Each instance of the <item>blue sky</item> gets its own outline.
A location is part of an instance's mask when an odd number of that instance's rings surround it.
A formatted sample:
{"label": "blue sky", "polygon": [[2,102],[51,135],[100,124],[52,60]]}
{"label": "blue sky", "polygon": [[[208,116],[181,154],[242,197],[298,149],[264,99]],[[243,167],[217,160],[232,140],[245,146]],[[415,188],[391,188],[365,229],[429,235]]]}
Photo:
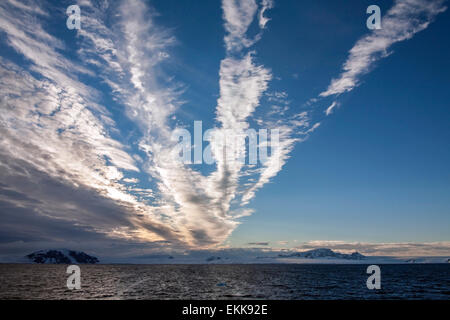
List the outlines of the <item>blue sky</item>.
{"label": "blue sky", "polygon": [[[3,221],[0,231],[0,254],[7,254],[45,247],[69,247],[141,254],[155,251],[251,247],[300,249],[325,246],[345,251],[351,249],[380,254],[448,254],[450,247],[450,186],[449,109],[450,46],[447,39],[450,21],[445,1],[312,1],[229,0],[217,1],[80,1],[81,30],[67,29],[65,9],[73,2],[9,1],[0,4],[0,77],[2,113],[0,122],[2,133],[0,161],[0,212]],[[281,128],[279,154],[281,166],[270,164],[251,167],[218,156],[216,164],[181,165],[168,158],[176,142],[170,140],[174,128],[185,128],[192,133],[194,121],[202,121],[203,128],[236,134],[247,128]],[[381,8],[382,30],[368,30],[366,8],[374,3]],[[417,251],[416,245],[426,246],[427,250]]]}

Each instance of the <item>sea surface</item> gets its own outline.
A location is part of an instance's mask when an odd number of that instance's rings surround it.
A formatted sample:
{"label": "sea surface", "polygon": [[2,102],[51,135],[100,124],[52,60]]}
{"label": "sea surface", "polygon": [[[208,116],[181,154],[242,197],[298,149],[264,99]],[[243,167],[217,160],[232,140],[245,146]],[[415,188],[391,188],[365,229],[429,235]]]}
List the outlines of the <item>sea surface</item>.
{"label": "sea surface", "polygon": [[313,265],[309,264],[235,265],[81,265],[81,290],[69,290],[66,285],[67,277],[65,265],[0,264],[0,299],[289,299],[450,299],[450,264],[421,264],[381,265],[381,290],[369,290],[366,285],[367,278],[366,265]]}

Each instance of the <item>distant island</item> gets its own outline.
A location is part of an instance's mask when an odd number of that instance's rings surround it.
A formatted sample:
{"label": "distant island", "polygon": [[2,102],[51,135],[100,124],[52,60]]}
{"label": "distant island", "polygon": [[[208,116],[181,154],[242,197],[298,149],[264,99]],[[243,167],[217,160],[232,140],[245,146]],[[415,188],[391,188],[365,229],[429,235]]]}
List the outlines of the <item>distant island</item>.
{"label": "distant island", "polygon": [[94,264],[99,263],[99,259],[93,256],[91,256],[83,252],[65,249],[52,249],[48,250],[42,250],[34,252],[25,256],[29,261],[33,263],[44,264]]}
{"label": "distant island", "polygon": [[343,259],[352,260],[362,260],[367,258],[356,251],[350,254],[339,253],[327,248],[318,248],[320,249],[315,249],[307,251],[301,252],[297,252],[286,254],[279,254],[278,257],[283,258],[293,258],[291,257],[304,258],[312,259],[323,258]]}

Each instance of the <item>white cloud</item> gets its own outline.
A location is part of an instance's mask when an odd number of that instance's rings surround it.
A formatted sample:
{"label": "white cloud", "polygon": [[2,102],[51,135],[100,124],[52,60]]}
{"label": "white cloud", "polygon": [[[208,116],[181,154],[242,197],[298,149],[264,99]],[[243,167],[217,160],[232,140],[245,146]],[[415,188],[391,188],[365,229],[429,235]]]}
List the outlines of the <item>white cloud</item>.
{"label": "white cloud", "polygon": [[[249,47],[260,39],[261,33],[257,34],[253,40],[249,41],[247,35],[248,28],[256,11],[257,5],[253,0],[240,2],[240,8],[234,0],[223,0],[225,27],[228,33],[225,37],[228,56],[221,62],[220,77],[220,94],[216,113],[220,126],[219,130],[227,130],[227,135],[239,136],[249,127],[248,120],[256,111],[264,92],[268,89],[268,84],[272,77],[270,70],[261,65],[254,64],[255,51],[245,52],[244,49]],[[216,145],[215,154],[218,170],[213,176],[216,180],[215,184],[221,186],[223,195],[219,198],[221,203],[226,204],[223,208],[224,213],[230,209],[230,203],[239,196],[241,197],[239,205],[244,206],[255,196],[256,192],[277,175],[289,157],[295,143],[305,138],[295,138],[294,135],[306,135],[314,130],[318,125],[305,131],[295,130],[301,127],[309,127],[309,122],[305,120],[305,113],[303,118],[296,118],[279,120],[256,119],[257,123],[266,128],[279,130],[279,144],[277,148],[271,148],[271,154],[266,161],[260,168],[253,170],[244,167],[241,162],[223,156],[223,150]],[[259,17],[259,25],[262,30],[268,21],[264,16],[264,12],[273,7],[273,1],[262,1]],[[266,94],[269,100],[288,105],[287,94],[284,90]],[[226,153],[239,154],[244,154],[245,144],[228,147]],[[247,178],[241,187],[239,183],[243,177]],[[275,116],[275,112],[269,112],[268,116]]]}
{"label": "white cloud", "polygon": [[272,8],[274,4],[272,0],[262,0],[261,7],[258,17],[259,21],[259,25],[261,29],[264,29],[266,25],[271,19],[264,16],[264,13],[268,10]]}
{"label": "white cloud", "polygon": [[234,50],[240,50],[243,48],[251,46],[255,41],[247,38],[246,33],[253,20],[258,8],[255,0],[222,0],[223,17],[225,22],[225,28],[228,34],[225,37],[225,42],[227,50],[231,51]]}
{"label": "white cloud", "polygon": [[325,113],[327,116],[331,114],[332,113],[334,108],[339,105],[338,104],[335,100],[326,110]]}
{"label": "white cloud", "polygon": [[[8,194],[16,194],[29,199],[28,204],[6,199],[1,204],[9,211],[32,210],[38,213],[44,221],[44,216],[56,221],[65,221],[94,232],[112,237],[130,238],[139,241],[158,241],[162,239],[170,239],[175,242],[180,240],[173,236],[173,227],[168,223],[163,224],[160,214],[152,207],[140,201],[132,188],[122,185],[120,181],[126,171],[140,171],[124,144],[111,137],[110,133],[118,131],[108,109],[97,102],[99,93],[78,79],[79,74],[95,76],[92,72],[63,56],[66,48],[62,42],[45,31],[33,16],[37,11],[13,7],[4,1],[0,6],[0,29],[5,32],[7,43],[28,60],[33,74],[2,58],[0,62],[0,86],[2,110],[0,121],[2,151],[0,158],[2,169],[2,181],[9,184],[3,191]],[[113,42],[96,37],[99,46],[104,43],[105,50],[99,49],[99,58],[107,52],[114,52]],[[52,185],[61,185],[60,190],[67,190],[74,200],[64,199]],[[28,176],[28,184],[37,188],[25,188],[22,182],[24,174]],[[89,196],[97,200],[97,204],[87,205]],[[26,225],[25,215],[19,225]],[[146,195],[152,194],[151,190],[147,190]],[[85,22],[90,22],[87,15]],[[110,64],[112,60],[105,61]]]}
{"label": "white cloud", "polygon": [[326,91],[323,92],[319,95],[323,97],[340,94],[353,90],[359,84],[361,76],[369,72],[373,64],[378,60],[389,55],[388,49],[395,43],[410,39],[417,33],[427,28],[437,15],[446,10],[443,0],[396,0],[393,6],[382,18],[382,28],[373,31],[359,40],[349,52],[349,56],[343,66],[343,71],[339,77],[332,80]]}
{"label": "white cloud", "polygon": [[121,180],[125,181],[123,182],[130,183],[139,183],[139,179],[135,178],[125,178]]}

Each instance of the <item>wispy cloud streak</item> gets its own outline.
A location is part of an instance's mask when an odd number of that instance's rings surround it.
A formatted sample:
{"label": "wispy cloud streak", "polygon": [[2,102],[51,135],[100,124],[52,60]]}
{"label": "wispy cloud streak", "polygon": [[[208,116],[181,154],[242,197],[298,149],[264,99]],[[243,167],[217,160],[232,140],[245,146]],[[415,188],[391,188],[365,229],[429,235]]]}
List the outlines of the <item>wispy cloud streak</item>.
{"label": "wispy cloud streak", "polygon": [[417,33],[427,28],[437,15],[445,11],[444,0],[397,0],[389,11],[382,17],[382,28],[373,31],[359,40],[349,52],[349,56],[343,66],[343,71],[339,77],[332,80],[326,91],[319,94],[322,97],[341,94],[352,90],[359,85],[361,76],[369,72],[376,61],[389,55],[389,48],[395,43],[410,39]]}
{"label": "wispy cloud streak", "polygon": [[[173,151],[178,142],[171,136],[176,126],[173,117],[182,106],[181,96],[185,87],[166,72],[165,65],[172,63],[171,48],[178,44],[171,31],[155,23],[156,12],[144,1],[79,1],[83,11],[82,29],[73,34],[77,47],[76,52],[69,52],[68,44],[46,30],[50,17],[44,8],[61,9],[46,1],[39,2],[10,0],[0,2],[0,28],[9,50],[15,51],[17,60],[0,57],[0,145],[0,212],[4,222],[0,228],[0,236],[13,243],[27,237],[42,243],[62,240],[75,241],[81,237],[107,242],[111,239],[157,247],[197,248],[220,247],[238,225],[240,217],[251,214],[253,209],[246,207],[258,191],[278,174],[288,159],[296,143],[304,140],[321,124],[312,120],[308,111],[285,117],[289,107],[287,92],[270,92],[271,70],[258,62],[254,46],[269,26],[268,10],[275,5],[271,0],[222,0],[225,35],[224,39],[225,55],[219,66],[219,97],[215,106],[216,134],[237,143],[224,143],[221,139],[211,140],[211,151],[216,161],[212,171],[206,174],[173,158]],[[383,27],[392,31],[377,31],[360,40],[351,51],[341,76],[332,82],[322,97],[339,94],[353,89],[375,60],[386,55],[386,50],[394,43],[412,37],[416,32],[425,29],[434,16],[443,10],[442,1],[425,2],[417,0],[407,0],[408,6],[398,1],[385,17]],[[246,154],[245,140],[238,140],[254,122],[264,129],[277,129],[279,142],[272,150],[264,163],[253,166],[244,164],[240,158]],[[274,104],[266,115],[260,111],[262,103]],[[123,128],[119,123],[124,115],[132,128]],[[328,116],[339,103],[334,101],[325,112]],[[270,142],[259,139],[260,147],[268,146]]]}
{"label": "wispy cloud streak", "polygon": [[[35,18],[36,14],[43,15],[41,8],[36,10],[32,3],[23,3],[19,6],[13,1],[0,4],[0,29],[5,33],[8,44],[29,61],[32,74],[10,61],[0,60],[2,112],[0,122],[2,152],[0,160],[3,183],[9,183],[2,187],[2,215],[27,210],[42,216],[43,221],[49,218],[83,228],[91,232],[104,234],[110,237],[143,241],[156,241],[167,239],[177,242],[178,238],[169,224],[163,224],[159,215],[146,204],[141,202],[121,181],[125,172],[140,172],[136,162],[122,143],[112,138],[112,134],[117,132],[116,124],[107,108],[98,102],[100,95],[98,91],[78,79],[82,76],[94,77],[93,73],[78,63],[63,56],[66,47],[62,42],[45,31]],[[20,221],[16,226],[26,225],[26,216],[10,215]],[[63,197],[56,191],[65,190],[72,195],[72,199]],[[26,188],[22,181],[27,176],[28,184],[37,188]],[[18,201],[25,196],[28,201]],[[4,196],[15,194],[16,198]],[[48,237],[43,231],[40,236]],[[32,25],[27,21],[36,21]]]}

